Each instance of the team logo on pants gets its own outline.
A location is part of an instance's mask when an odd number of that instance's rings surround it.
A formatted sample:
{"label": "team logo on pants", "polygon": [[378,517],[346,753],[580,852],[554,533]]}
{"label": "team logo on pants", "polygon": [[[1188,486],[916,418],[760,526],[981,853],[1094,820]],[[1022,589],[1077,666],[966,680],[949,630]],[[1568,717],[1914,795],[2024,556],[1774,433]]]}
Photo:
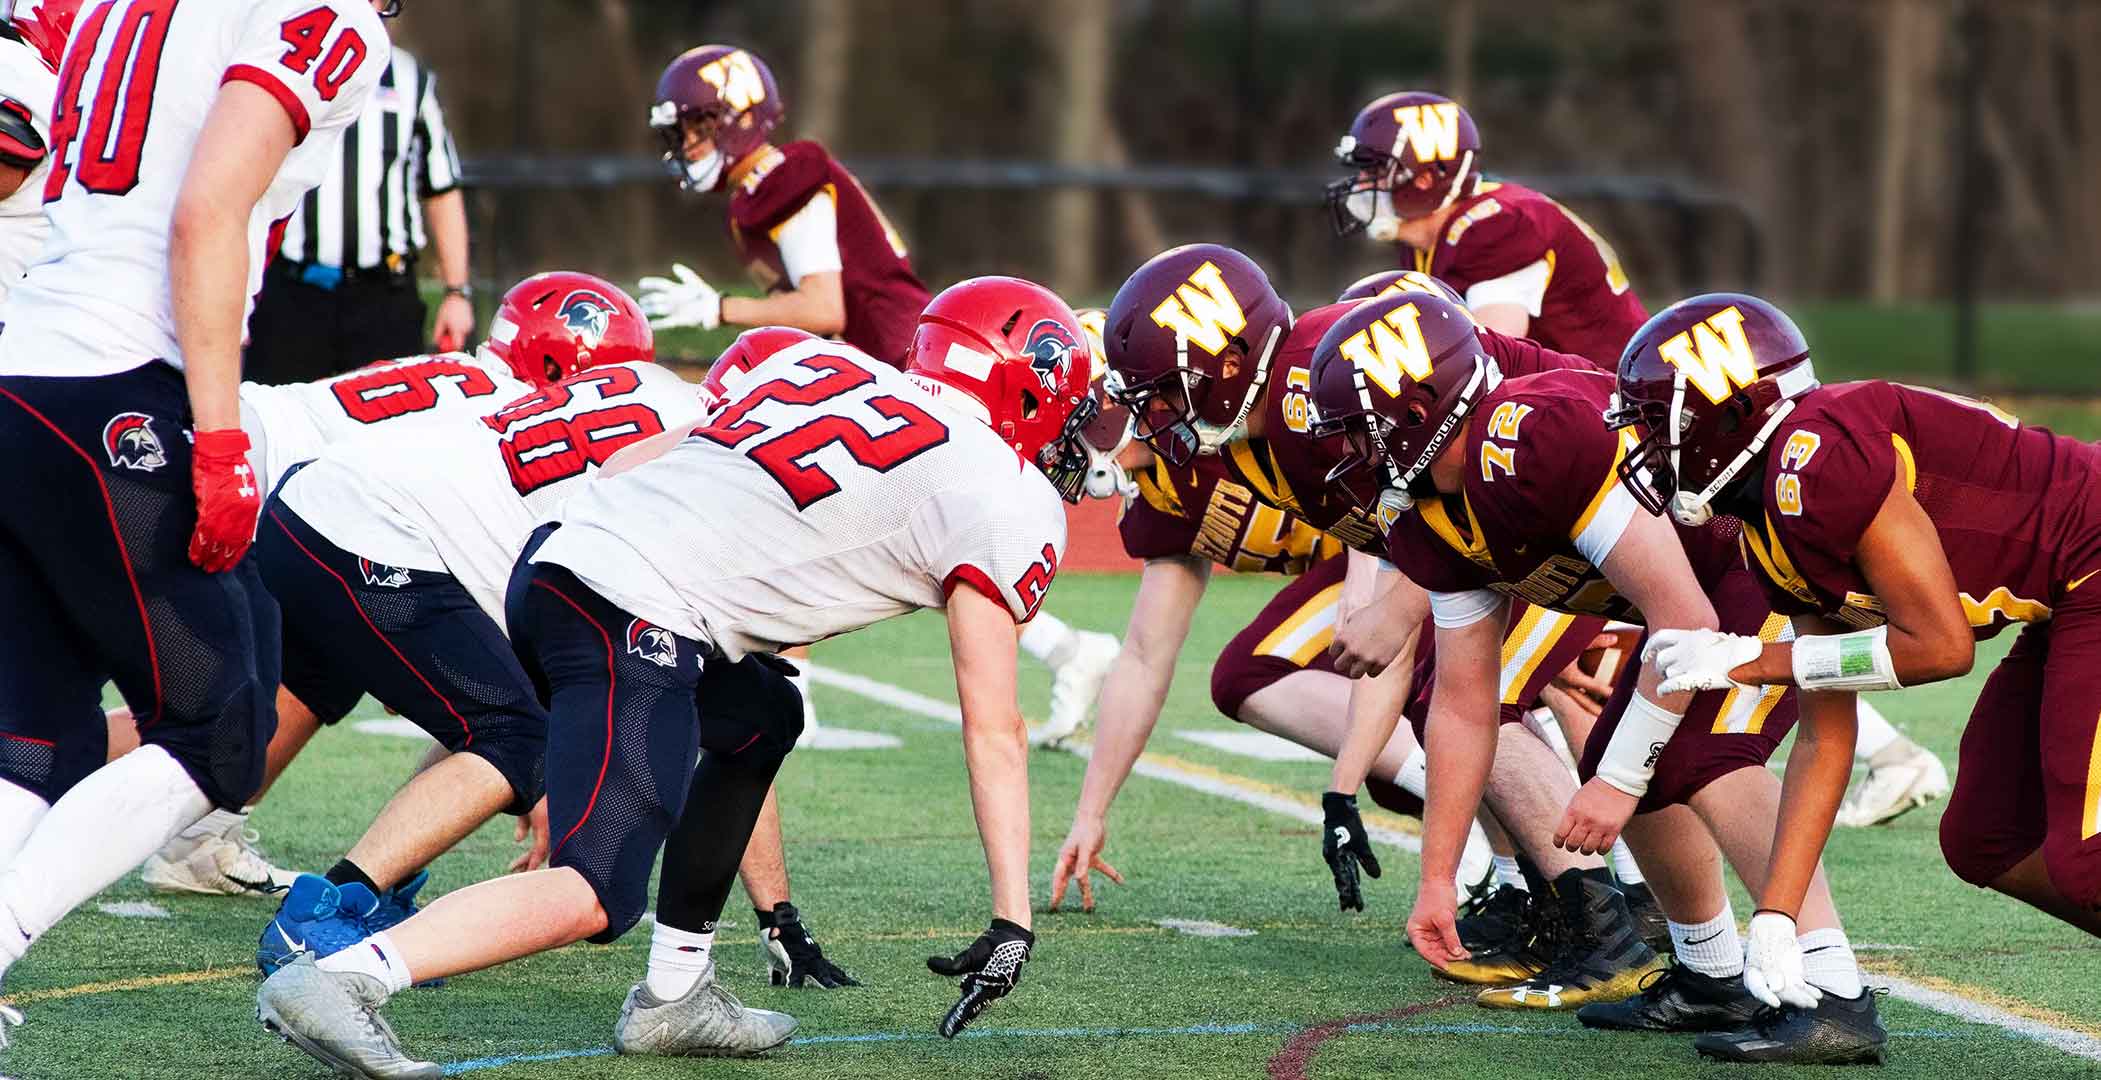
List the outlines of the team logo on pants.
{"label": "team logo on pants", "polygon": [[677,640],[671,632],[637,618],[630,621],[626,632],[627,652],[662,667],[671,668],[677,665]]}
{"label": "team logo on pants", "polygon": [[374,563],[360,556],[358,563],[362,579],[366,585],[380,587],[398,589],[412,583],[409,571],[400,568]]}
{"label": "team logo on pants", "polygon": [[112,466],[150,472],[166,466],[168,462],[164,446],[152,428],[152,418],[143,413],[125,412],[114,416],[105,426],[102,441]]}

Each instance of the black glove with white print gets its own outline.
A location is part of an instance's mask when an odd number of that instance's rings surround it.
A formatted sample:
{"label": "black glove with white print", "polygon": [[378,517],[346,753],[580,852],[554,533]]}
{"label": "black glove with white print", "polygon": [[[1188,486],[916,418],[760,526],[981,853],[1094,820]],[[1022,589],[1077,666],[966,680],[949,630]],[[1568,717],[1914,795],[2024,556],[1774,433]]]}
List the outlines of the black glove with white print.
{"label": "black glove with white print", "polygon": [[1033,932],[1008,920],[995,918],[988,929],[966,949],[952,957],[930,956],[926,964],[935,974],[949,977],[962,976],[960,998],[939,1023],[939,1032],[945,1038],[954,1038],[995,1000],[1008,994],[1018,985],[1022,967],[1029,959],[1034,940]]}

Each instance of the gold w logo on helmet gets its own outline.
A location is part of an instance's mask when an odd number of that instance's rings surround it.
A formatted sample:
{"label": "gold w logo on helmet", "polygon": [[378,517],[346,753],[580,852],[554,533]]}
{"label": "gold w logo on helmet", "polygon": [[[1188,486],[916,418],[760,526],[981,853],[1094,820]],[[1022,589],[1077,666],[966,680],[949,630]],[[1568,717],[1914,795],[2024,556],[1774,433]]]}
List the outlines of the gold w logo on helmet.
{"label": "gold w logo on helmet", "polygon": [[1418,162],[1454,160],[1458,155],[1460,108],[1455,102],[1398,106],[1393,111],[1393,118],[1399,127],[1396,148],[1403,142],[1409,144]]}
{"label": "gold w logo on helmet", "polygon": [[766,99],[764,83],[748,53],[738,49],[699,69],[699,76],[714,87],[722,101],[732,109],[741,112]]}
{"label": "gold w logo on helmet", "polygon": [[1221,271],[1212,261],[1206,261],[1151,312],[1154,322],[1161,327],[1174,331],[1184,340],[1213,356],[1221,354],[1235,336],[1245,329],[1247,320],[1242,306],[1225,282]]}
{"label": "gold w logo on helmet", "polygon": [[1744,316],[1739,307],[1731,306],[1716,313],[1658,345],[1658,355],[1684,373],[1686,381],[1713,403],[1719,404],[1727,400],[1737,389],[1749,386],[1758,378],[1754,355],[1743,328]]}
{"label": "gold w logo on helmet", "polygon": [[1338,348],[1341,355],[1390,396],[1399,397],[1404,377],[1420,381],[1430,376],[1433,366],[1420,325],[1420,314],[1416,304],[1408,303],[1395,308],[1380,319],[1346,338]]}

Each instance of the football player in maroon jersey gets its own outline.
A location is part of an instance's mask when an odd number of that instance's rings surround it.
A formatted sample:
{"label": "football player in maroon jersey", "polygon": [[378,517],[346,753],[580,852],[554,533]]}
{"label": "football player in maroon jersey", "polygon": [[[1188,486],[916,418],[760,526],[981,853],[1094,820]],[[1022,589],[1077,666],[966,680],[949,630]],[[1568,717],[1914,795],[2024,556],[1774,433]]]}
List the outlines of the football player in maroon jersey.
{"label": "football player in maroon jersey", "polygon": [[[1439,965],[1461,953],[1443,881],[1495,755],[1488,681],[1513,601],[1670,629],[1729,630],[1756,640],[1788,635],[1736,552],[1734,522],[1721,519],[1679,529],[1642,512],[1618,475],[1632,444],[1599,423],[1613,386],[1605,372],[1565,370],[1505,379],[1481,349],[1465,310],[1432,293],[1406,293],[1361,303],[1330,327],[1315,351],[1310,382],[1320,433],[1347,436],[1355,457],[1332,474],[1341,490],[1389,515],[1388,551],[1393,564],[1430,591],[1439,659],[1426,739],[1438,779],[1428,797],[1423,884],[1408,927],[1420,953]],[[1703,1054],[1746,1061],[1823,1062],[1880,1060],[1885,1037],[1813,857],[1801,880],[1802,942],[1814,963],[1788,985],[1768,986],[1737,950],[1734,918],[1712,852],[1717,845],[1747,883],[1766,881],[1781,784],[1763,765],[1794,720],[1794,695],[1753,690],[1701,694],[1663,685],[1655,663],[1629,667],[1583,750],[1586,781],[1556,830],[1557,843],[1597,851],[1624,828],[1669,914],[1678,964],[1630,1000],[1587,1005],[1577,1015],[1592,1027],[1711,1032],[1696,1044]],[[1577,967],[1546,971],[1522,992],[1579,996],[1612,989],[1613,978]],[[1689,807],[1715,841],[1691,861],[1682,826]],[[1758,1000],[1790,1008],[1754,1020]],[[1805,977],[1824,989],[1821,1001],[1799,990]]]}
{"label": "football player in maroon jersey", "polygon": [[1770,984],[1797,986],[1804,961],[1791,929],[1846,780],[1855,695],[1960,676],[1974,664],[1974,642],[2020,623],[2019,639],[1985,684],[1964,737],[1954,791],[1941,824],[1942,853],[1963,880],[2005,893],[2094,934],[2101,934],[2101,673],[2101,588],[2085,588],[2101,565],[2101,448],[2029,426],[1991,405],[1931,390],[1876,381],[1821,386],[1800,331],[1782,311],[1752,296],[1716,294],[1694,297],[1664,310],[1635,336],[1621,365],[1613,422],[1645,432],[1620,473],[1648,510],[1692,523],[1720,513],[1740,517],[1753,571],[1777,610],[1794,615],[1797,637],[1771,642],[1712,632],[1660,633],[1651,647],[1670,687],[1701,689],[1789,685],[1802,688],[1805,723],[1791,756],[1774,857],[1750,932],[1750,960]]}

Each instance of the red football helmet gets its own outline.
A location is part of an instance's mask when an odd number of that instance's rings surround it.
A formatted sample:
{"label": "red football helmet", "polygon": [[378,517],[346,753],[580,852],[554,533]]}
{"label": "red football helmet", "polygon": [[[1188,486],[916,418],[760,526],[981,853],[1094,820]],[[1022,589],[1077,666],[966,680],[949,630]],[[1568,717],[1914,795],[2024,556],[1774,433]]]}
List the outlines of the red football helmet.
{"label": "red football helmet", "polygon": [[1212,243],[1170,248],[1138,268],[1119,289],[1108,312],[1104,344],[1112,379],[1107,392],[1132,410],[1137,434],[1174,468],[1186,465],[1196,453],[1213,453],[1244,434],[1247,418],[1262,396],[1271,362],[1292,325],[1292,312],[1259,265],[1239,251]]}
{"label": "red football helmet", "polygon": [[[766,142],[784,116],[784,103],[770,69],[753,53],[731,45],[706,45],[689,50],[671,63],[660,76],[649,124],[664,139],[667,149],[664,161],[684,190],[711,191],[721,187],[729,169]],[[685,160],[685,132],[689,122],[701,122],[714,146],[699,162]]]}
{"label": "red football helmet", "polygon": [[1017,278],[993,276],[964,280],[937,294],[923,311],[905,355],[905,374],[940,400],[981,418],[1024,459],[1037,464],[1067,501],[1077,501],[1089,463],[1078,436],[1095,417],[1096,406],[1088,391],[1089,358],[1086,332],[1075,313],[1056,295],[1042,286]]}
{"label": "red football helmet", "polygon": [[1423,291],[1439,295],[1453,303],[1464,306],[1465,301],[1457,292],[1440,280],[1426,273],[1414,270],[1389,270],[1366,275],[1350,285],[1337,298],[1338,303],[1361,301],[1375,297],[1395,294],[1405,291]]}
{"label": "red football helmet", "polygon": [[1705,524],[1713,515],[1713,504],[1755,458],[1798,399],[1818,386],[1806,341],[1795,323],[1775,306],[1746,294],[1716,293],[1684,299],[1651,317],[1631,338],[1619,362],[1617,390],[1604,421],[1614,430],[1638,425],[1644,429],[1642,442],[1620,462],[1619,479],[1651,513],[1669,512],[1688,527]]}
{"label": "red football helmet", "polygon": [[[1439,95],[1422,92],[1402,92],[1381,97],[1362,109],[1337,147],[1336,156],[1354,175],[1328,185],[1326,196],[1338,234],[1345,236],[1369,229],[1373,239],[1390,243],[1397,221],[1429,215],[1474,192],[1480,178],[1478,158],[1480,141],[1474,122],[1459,105]],[[1421,174],[1431,177],[1426,187],[1414,182]]]}
{"label": "red football helmet", "polygon": [[1328,480],[1369,511],[1408,510],[1416,498],[1429,494],[1427,470],[1462,427],[1477,402],[1501,382],[1501,371],[1485,351],[1476,325],[1465,308],[1434,292],[1408,291],[1366,300],[1334,323],[1317,343],[1310,371],[1315,436],[1346,438],[1352,451],[1331,471]]}
{"label": "red football helmet", "polygon": [[22,38],[39,52],[47,66],[55,72],[60,66],[83,0],[20,0],[10,6],[9,17]]}
{"label": "red football helmet", "polygon": [[654,360],[653,334],[635,302],[617,286],[594,276],[573,272],[548,272],[525,279],[505,294],[481,348],[506,364],[520,379],[542,387],[594,366]]}
{"label": "red football helmet", "polygon": [[711,364],[701,384],[700,397],[704,411],[711,413],[729,399],[734,384],[742,380],[743,375],[776,353],[795,344],[819,339],[808,331],[782,326],[768,326],[746,330]]}

